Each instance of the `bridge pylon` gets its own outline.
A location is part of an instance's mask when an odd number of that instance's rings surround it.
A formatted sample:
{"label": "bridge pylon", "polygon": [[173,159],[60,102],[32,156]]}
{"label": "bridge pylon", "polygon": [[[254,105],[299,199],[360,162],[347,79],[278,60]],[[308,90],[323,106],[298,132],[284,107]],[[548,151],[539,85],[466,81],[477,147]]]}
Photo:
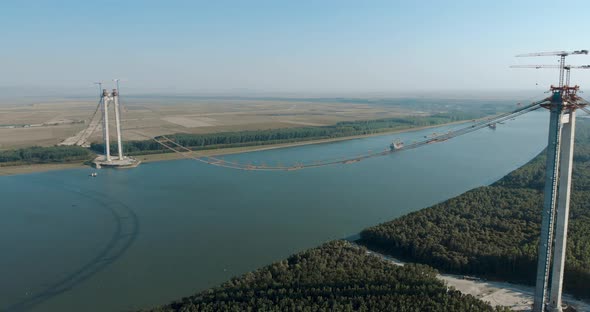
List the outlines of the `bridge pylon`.
{"label": "bridge pylon", "polygon": [[[94,166],[97,168],[107,167],[120,168],[129,168],[136,167],[141,162],[134,158],[123,155],[121,119],[120,114],[119,90],[116,88],[109,92],[105,89],[102,90],[100,103],[101,103],[103,118],[103,130],[104,150],[104,154],[97,157],[93,162]],[[115,160],[111,155],[109,123],[109,107],[114,109],[116,133],[117,139],[117,156]]]}
{"label": "bridge pylon", "polygon": [[[563,312],[562,294],[569,213],[575,130],[575,111],[579,108],[584,108],[586,102],[578,96],[579,86],[570,86],[570,68],[588,68],[584,67],[565,65],[565,59],[567,55],[588,54],[588,50],[568,51],[526,54],[517,56],[560,56],[559,73],[559,86],[551,86],[550,90],[552,94],[542,106],[550,110],[550,119],[547,151],[544,195],[535,291],[533,307],[533,312]],[[536,65],[535,68],[555,68],[552,66]]]}

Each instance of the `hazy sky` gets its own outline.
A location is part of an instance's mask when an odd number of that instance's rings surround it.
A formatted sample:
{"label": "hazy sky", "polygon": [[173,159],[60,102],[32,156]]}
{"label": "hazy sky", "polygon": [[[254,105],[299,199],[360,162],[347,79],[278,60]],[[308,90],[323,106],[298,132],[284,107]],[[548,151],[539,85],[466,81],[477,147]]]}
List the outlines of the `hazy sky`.
{"label": "hazy sky", "polygon": [[[348,1],[344,0],[238,1],[51,1],[1,0],[0,5],[0,88],[15,87],[62,88],[68,86],[76,90],[93,88],[92,81],[124,78],[128,89],[137,91],[226,92],[258,91],[263,92],[413,92],[419,90],[544,89],[557,79],[555,70],[519,70],[507,68],[512,64],[557,64],[557,59],[551,57],[520,59],[512,57],[518,53],[559,50],[590,49],[589,1],[473,1]],[[590,70],[574,72],[572,80],[590,86]],[[590,64],[590,56],[573,56],[569,62],[575,64]]]}

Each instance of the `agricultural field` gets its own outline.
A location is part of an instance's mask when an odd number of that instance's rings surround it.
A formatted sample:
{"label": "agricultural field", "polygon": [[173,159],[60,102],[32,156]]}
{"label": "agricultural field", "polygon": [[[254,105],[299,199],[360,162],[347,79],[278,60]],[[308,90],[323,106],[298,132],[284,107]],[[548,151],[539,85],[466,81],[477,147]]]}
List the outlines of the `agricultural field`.
{"label": "agricultural field", "polygon": [[[393,105],[383,105],[372,103],[357,103],[344,100],[283,99],[220,98],[182,97],[148,97],[122,98],[123,106],[122,121],[124,140],[141,140],[148,136],[153,136],[176,133],[212,133],[233,131],[332,125],[340,121],[359,120],[394,117],[429,115],[425,111]],[[36,146],[50,146],[58,144],[82,131],[90,121],[97,105],[97,100],[92,98],[78,99],[39,99],[28,103],[4,101],[0,107],[0,150]],[[90,137],[91,142],[101,141],[102,130],[99,126]]]}

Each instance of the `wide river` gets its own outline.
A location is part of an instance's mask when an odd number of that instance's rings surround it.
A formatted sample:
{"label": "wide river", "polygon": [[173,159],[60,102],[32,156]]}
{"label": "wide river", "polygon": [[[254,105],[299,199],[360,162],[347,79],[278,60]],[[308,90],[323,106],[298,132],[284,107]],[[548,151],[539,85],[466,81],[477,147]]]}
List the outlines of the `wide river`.
{"label": "wide river", "polygon": [[[148,163],[131,170],[99,170],[96,179],[88,176],[94,169],[87,168],[0,177],[1,200],[0,213],[0,311],[117,311],[143,308],[161,304],[219,284],[231,278],[327,241],[352,235],[365,228],[429,206],[479,186],[490,184],[537,155],[546,145],[548,113],[534,112],[497,126],[496,130],[486,129],[444,142],[351,164],[298,171],[270,172],[241,171],[216,167],[189,160]],[[460,127],[456,125],[399,134],[378,136],[327,144],[305,146],[232,155],[224,158],[243,162],[286,163],[357,155],[385,149],[395,137],[410,142],[430,134]]]}

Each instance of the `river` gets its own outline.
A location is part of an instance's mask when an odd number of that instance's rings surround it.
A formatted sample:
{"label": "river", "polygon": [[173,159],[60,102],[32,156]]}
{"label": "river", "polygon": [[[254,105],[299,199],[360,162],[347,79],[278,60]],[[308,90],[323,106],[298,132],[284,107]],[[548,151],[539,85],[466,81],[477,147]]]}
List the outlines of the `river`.
{"label": "river", "polygon": [[[497,126],[496,130],[486,129],[444,142],[351,164],[296,171],[272,172],[239,171],[207,165],[191,160],[183,160],[148,163],[131,170],[99,170],[96,178],[88,177],[93,168],[75,169],[0,177],[2,200],[0,211],[0,311],[117,311],[150,307],[189,295],[321,243],[355,234],[366,227],[380,223],[453,197],[475,187],[489,184],[530,160],[546,146],[548,118],[547,112],[534,112]],[[224,159],[243,162],[288,163],[357,155],[385,149],[393,139],[399,138],[406,142],[459,127],[455,125],[431,129],[324,144],[303,146],[225,156]]]}

